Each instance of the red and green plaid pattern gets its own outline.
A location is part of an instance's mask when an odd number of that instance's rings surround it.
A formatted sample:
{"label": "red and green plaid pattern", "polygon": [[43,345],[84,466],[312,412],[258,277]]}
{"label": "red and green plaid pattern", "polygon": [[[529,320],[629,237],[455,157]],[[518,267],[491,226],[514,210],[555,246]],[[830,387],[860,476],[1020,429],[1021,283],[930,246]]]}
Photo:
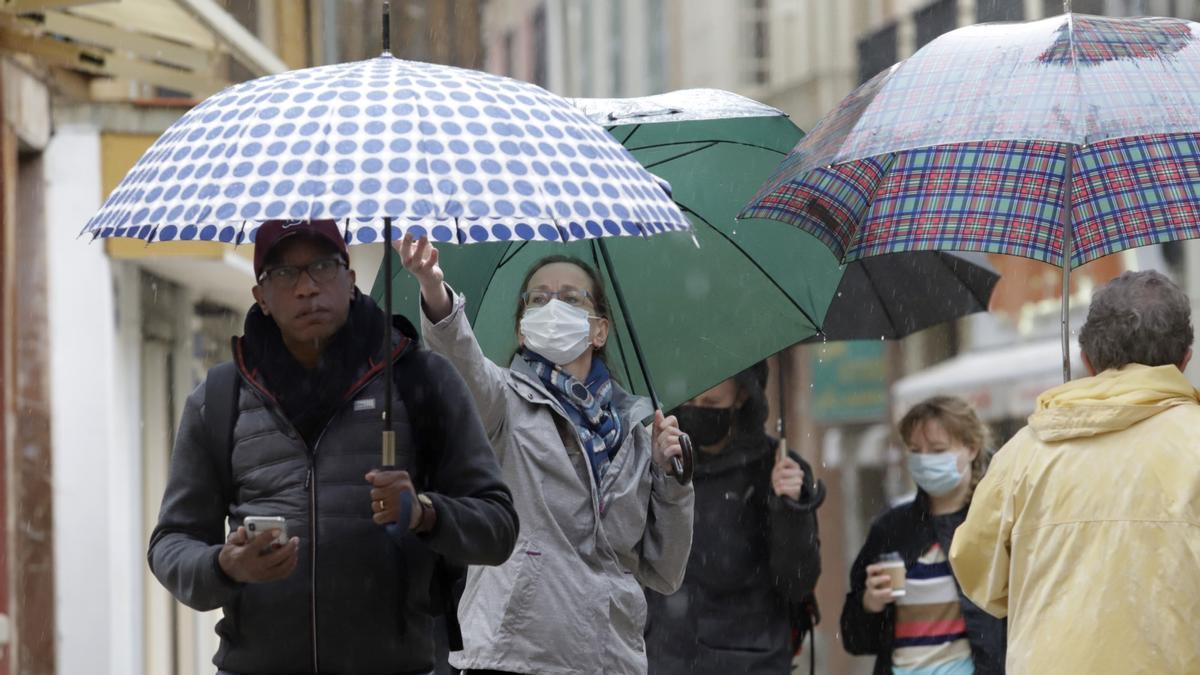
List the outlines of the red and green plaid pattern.
{"label": "red and green plaid pattern", "polygon": [[1018,255],[1061,265],[1063,180],[1067,150],[1074,149],[1072,265],[1131,247],[1199,236],[1200,171],[1196,141],[1200,120],[1200,25],[1178,19],[1148,18],[1120,19],[1071,15],[1024,23],[972,25],[943,35],[856,90],[802,139],[738,217],[764,217],[791,223],[816,235],[845,261],[873,255],[923,249],[983,251]]}
{"label": "red and green plaid pattern", "polygon": [[[978,251],[1023,256],[1061,266],[1063,182],[1068,144],[1033,141],[993,141],[922,148],[811,171],[804,180],[790,181],[747,209],[745,216],[769,218],[793,224],[821,239],[845,262],[875,255],[918,250]],[[1200,134],[1184,134],[1121,139],[1076,149],[1072,187],[1073,267],[1127,248],[1200,236]]]}
{"label": "red and green plaid pattern", "polygon": [[[1077,29],[1066,32],[1067,16],[1023,23],[983,24],[965,27],[940,36],[904,61],[884,71],[854,91],[820,121],[787,158],[794,175],[848,161],[924,147],[989,140],[1037,140],[1085,145],[1113,138],[1155,133],[1184,133],[1197,130],[1200,119],[1200,44],[1192,37],[1200,27],[1183,19],[1163,18],[1118,19],[1071,14]],[[1062,59],[1068,34],[1073,36],[1072,48],[1086,68]],[[1128,41],[1127,58],[1117,58],[1121,39]]]}
{"label": "red and green plaid pattern", "polygon": [[1135,59],[1166,58],[1192,43],[1193,37],[1188,24],[1177,19],[1156,17],[1144,17],[1136,25],[1125,19],[1083,15],[1073,15],[1072,25],[1063,24],[1058,30],[1058,35],[1051,47],[1039,57],[1039,61],[1050,64],[1091,66],[1107,62]]}
{"label": "red and green plaid pattern", "polygon": [[1075,246],[1072,262],[1077,265],[1123,250],[1140,246],[1200,237],[1200,134],[1175,134],[1122,139],[1099,143],[1077,151],[1073,189]]}
{"label": "red and green plaid pattern", "polygon": [[1065,155],[1059,144],[1025,141],[972,143],[921,149],[896,154],[891,170],[876,187],[860,238],[847,252],[847,259],[897,252],[929,249],[991,252],[1032,257],[1052,261],[1060,257],[1061,189]]}
{"label": "red and green plaid pattern", "polygon": [[754,204],[753,213],[742,217],[767,218],[796,225],[821,240],[841,258],[857,238],[862,219],[868,212],[872,195],[891,163],[889,156],[878,160],[871,158],[809,173],[809,181],[786,183]]}

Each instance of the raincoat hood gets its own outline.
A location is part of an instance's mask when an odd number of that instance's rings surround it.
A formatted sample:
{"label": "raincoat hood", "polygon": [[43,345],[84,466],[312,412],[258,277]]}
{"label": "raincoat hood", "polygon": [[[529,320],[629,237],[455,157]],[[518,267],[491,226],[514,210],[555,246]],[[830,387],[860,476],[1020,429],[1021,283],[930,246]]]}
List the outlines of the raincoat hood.
{"label": "raincoat hood", "polygon": [[1111,369],[1090,377],[1072,381],[1046,391],[1037,399],[1037,410],[1029,419],[1030,430],[1040,441],[1049,442],[1096,436],[1126,429],[1171,408],[1200,400],[1200,395],[1176,366],[1148,366],[1132,364],[1120,369]]}

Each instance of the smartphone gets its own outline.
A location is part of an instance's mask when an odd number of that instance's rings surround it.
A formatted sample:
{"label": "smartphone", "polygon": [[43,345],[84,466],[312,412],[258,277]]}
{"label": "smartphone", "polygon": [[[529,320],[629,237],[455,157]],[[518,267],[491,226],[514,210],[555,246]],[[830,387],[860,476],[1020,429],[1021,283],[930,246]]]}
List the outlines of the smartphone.
{"label": "smartphone", "polygon": [[268,532],[272,530],[278,530],[279,532],[275,540],[275,546],[282,546],[286,544],[288,540],[287,527],[286,519],[282,517],[270,516],[249,516],[244,519],[243,524],[251,538],[259,534]]}

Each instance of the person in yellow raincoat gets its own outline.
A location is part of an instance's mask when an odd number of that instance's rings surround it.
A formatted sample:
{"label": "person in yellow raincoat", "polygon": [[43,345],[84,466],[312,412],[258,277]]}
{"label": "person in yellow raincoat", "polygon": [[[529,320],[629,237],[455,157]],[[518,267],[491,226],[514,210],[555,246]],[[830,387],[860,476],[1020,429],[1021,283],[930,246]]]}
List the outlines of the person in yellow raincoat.
{"label": "person in yellow raincoat", "polygon": [[951,565],[965,594],[987,612],[1009,620],[1008,674],[1200,673],[1200,502],[1200,394],[1181,373],[1190,359],[1193,336],[1188,298],[1173,282],[1157,272],[1124,273],[1096,292],[1079,338],[1086,368],[1094,375],[1053,388],[1041,395],[1027,425],[998,452],[951,544]]}

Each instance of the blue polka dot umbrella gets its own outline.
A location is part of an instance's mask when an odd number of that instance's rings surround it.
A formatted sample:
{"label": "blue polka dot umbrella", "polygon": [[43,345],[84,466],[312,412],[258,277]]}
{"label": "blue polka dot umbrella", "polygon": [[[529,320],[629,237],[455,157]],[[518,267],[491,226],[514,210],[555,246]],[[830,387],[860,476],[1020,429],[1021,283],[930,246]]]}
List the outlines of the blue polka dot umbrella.
{"label": "blue polka dot umbrella", "polygon": [[[182,116],[147,150],[82,231],[94,237],[133,237],[150,242],[192,240],[253,243],[258,224],[271,219],[334,219],[343,225],[345,240],[353,245],[395,240],[407,234],[446,243],[534,241],[563,242],[617,236],[643,237],[692,227],[659,182],[624,147],[569,102],[534,85],[476,71],[396,59],[385,51],[371,60],[285,72],[236,85],[210,97]],[[390,411],[383,414],[383,465],[394,465]],[[390,403],[390,361],[384,374]],[[389,292],[385,311],[393,312]]]}
{"label": "blue polka dot umbrella", "polygon": [[293,71],[237,84],[203,101],[171,126],[146,152],[83,230],[95,237],[133,237],[148,241],[211,240],[234,243],[253,242],[256,225],[268,219],[334,219],[344,223],[348,243],[372,243],[384,238],[387,221],[394,239],[407,233],[449,243],[526,240],[565,241],[621,235],[646,236],[691,227],[660,185],[622,146],[567,101],[531,84],[471,70],[400,60],[386,54],[370,60]]}

